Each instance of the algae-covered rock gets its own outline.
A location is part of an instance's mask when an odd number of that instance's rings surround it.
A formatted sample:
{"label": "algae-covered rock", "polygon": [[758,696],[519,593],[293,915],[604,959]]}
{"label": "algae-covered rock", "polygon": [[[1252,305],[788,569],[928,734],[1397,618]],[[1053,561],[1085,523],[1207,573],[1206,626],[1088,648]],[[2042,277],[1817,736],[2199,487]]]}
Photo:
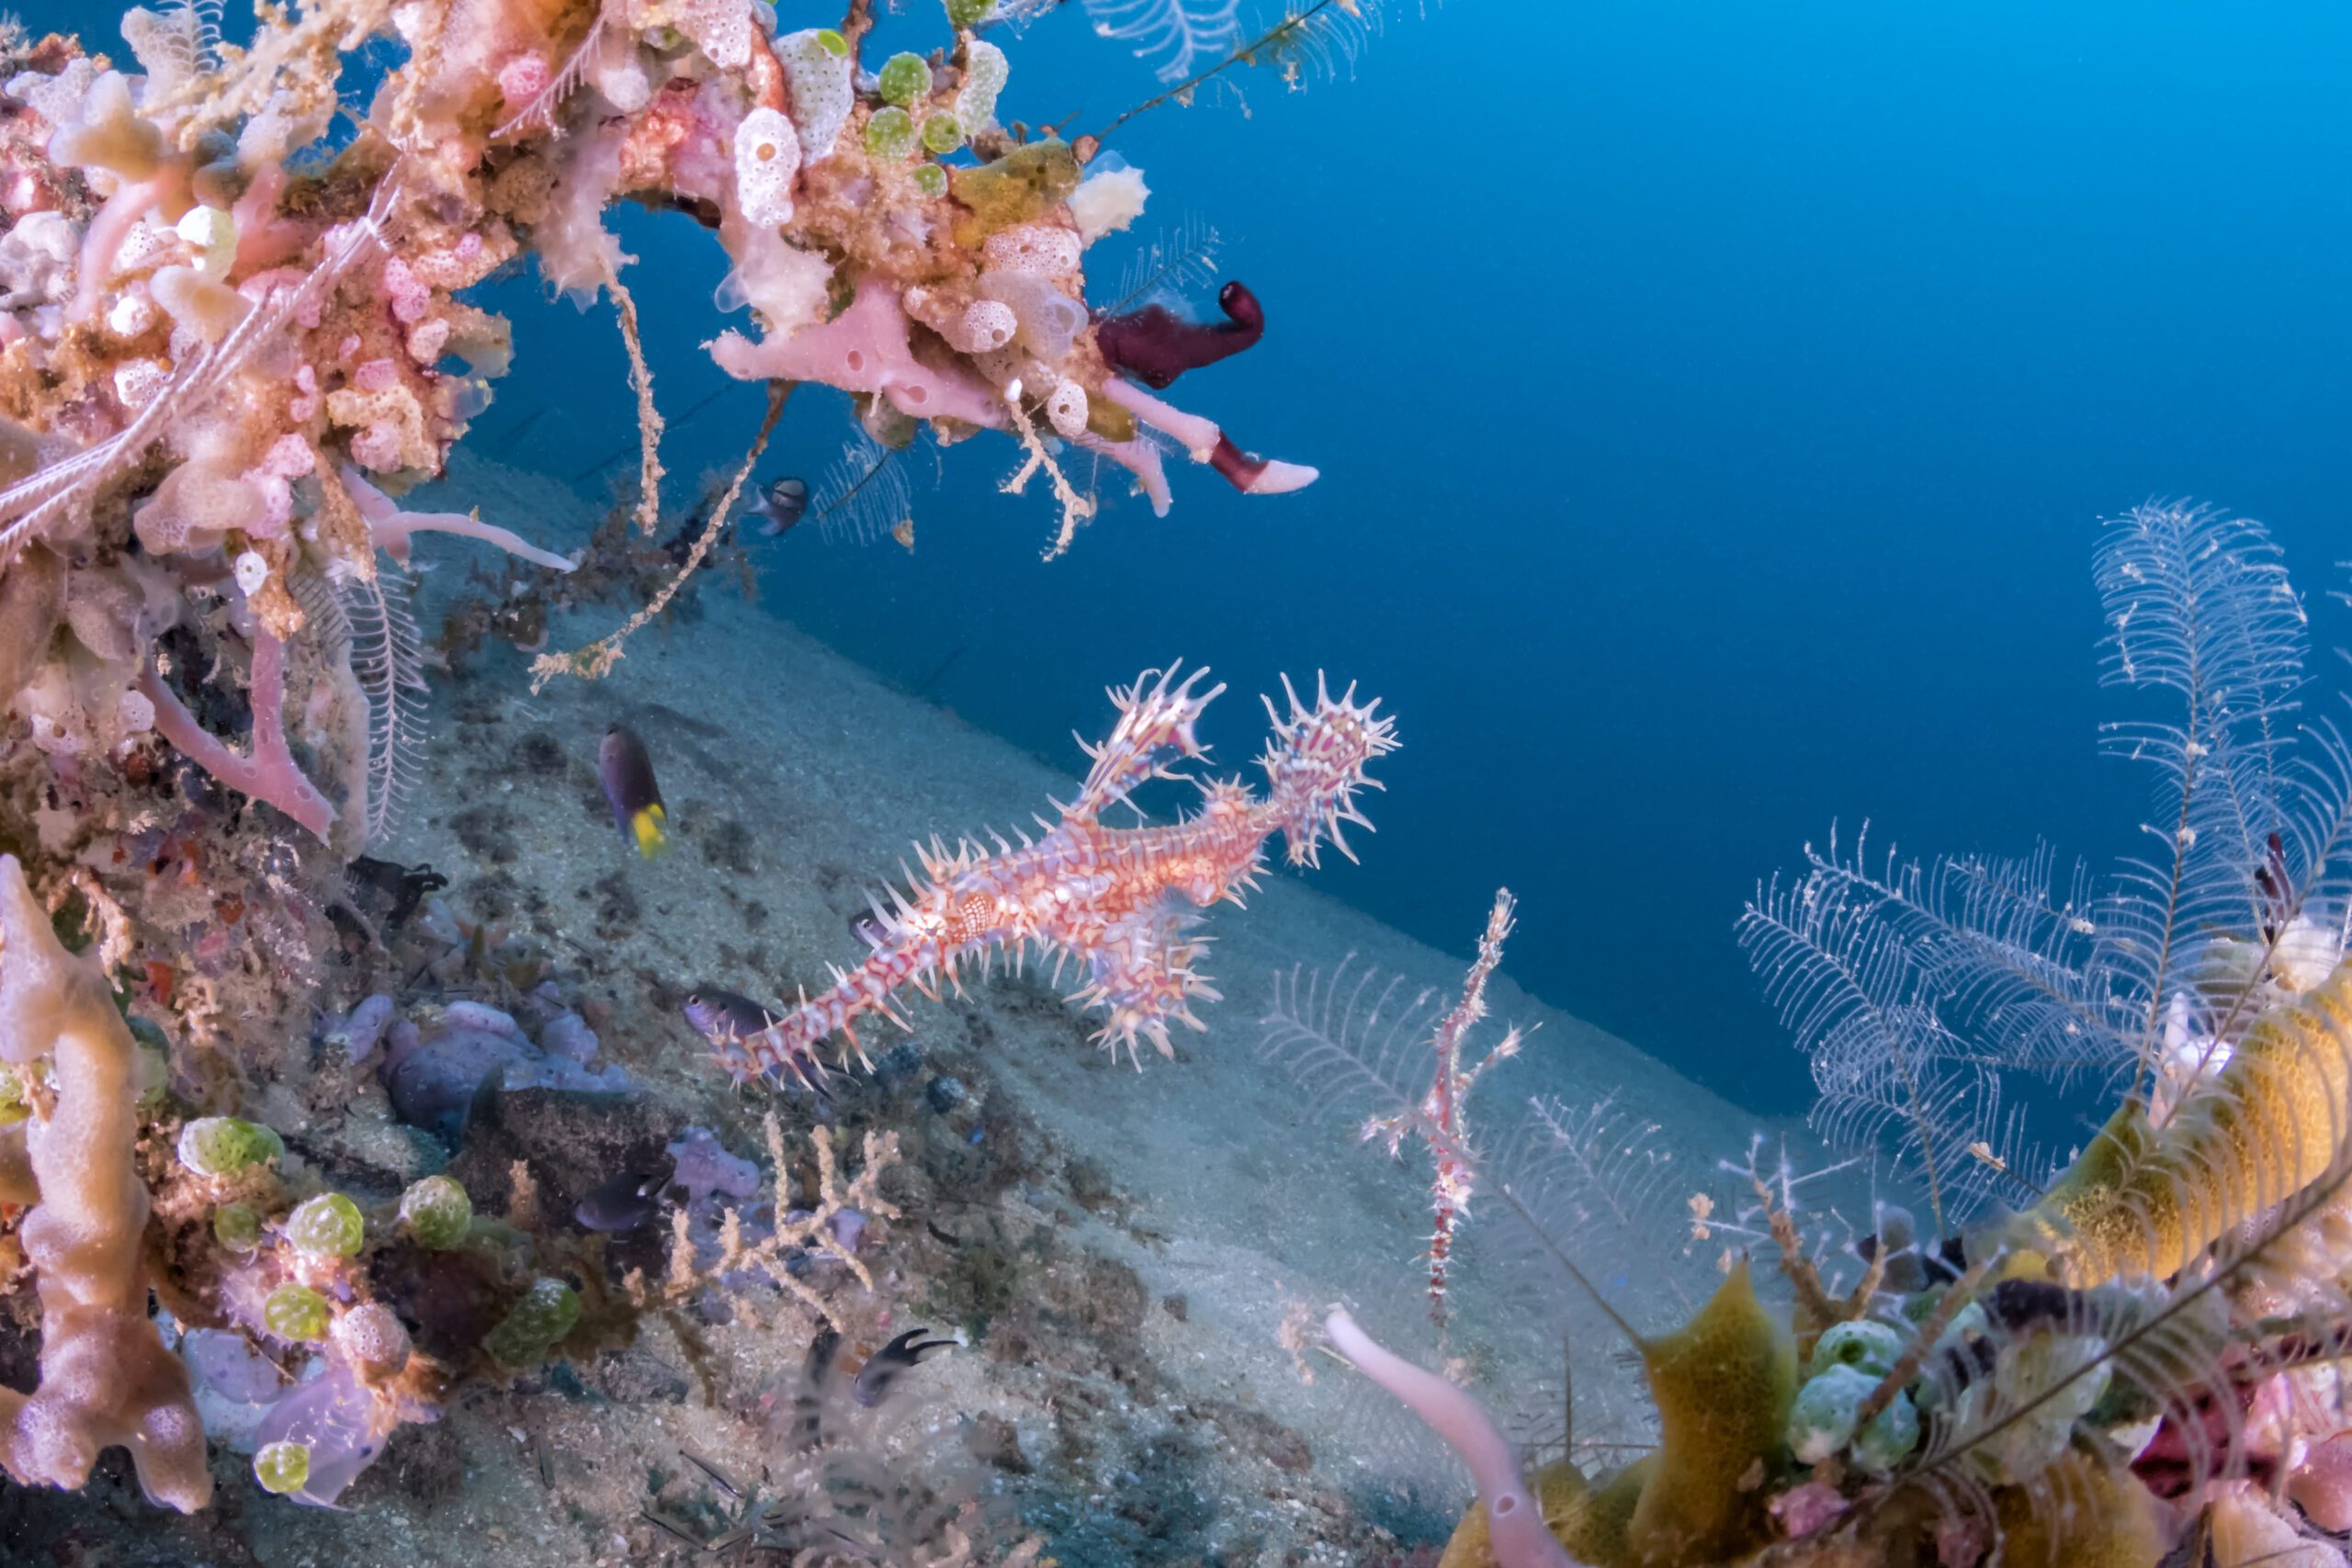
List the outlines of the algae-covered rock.
{"label": "algae-covered rock", "polygon": [[1047,140],[1021,146],[988,164],[949,171],[950,189],[963,209],[953,229],[957,245],[976,251],[992,234],[1038,220],[1074,191],[1080,176],[1080,165],[1068,142]]}

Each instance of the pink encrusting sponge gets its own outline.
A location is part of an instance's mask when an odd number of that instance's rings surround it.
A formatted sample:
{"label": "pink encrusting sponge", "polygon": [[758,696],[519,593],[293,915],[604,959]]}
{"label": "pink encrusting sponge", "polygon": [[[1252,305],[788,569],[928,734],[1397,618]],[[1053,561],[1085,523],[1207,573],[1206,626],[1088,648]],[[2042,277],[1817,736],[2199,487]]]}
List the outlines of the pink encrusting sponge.
{"label": "pink encrusting sponge", "polygon": [[1204,798],[1198,811],[1174,823],[1112,829],[1099,819],[1147,779],[1180,775],[1168,762],[1205,757],[1194,726],[1223,684],[1200,692],[1204,668],[1179,681],[1175,665],[1111,693],[1120,716],[1078,795],[1037,838],[995,839],[993,852],[972,841],[916,847],[922,871],[875,908],[869,956],[757,1033],[720,1041],[717,1055],[738,1077],[788,1073],[807,1082],[823,1076],[815,1047],[835,1032],[864,1060],[854,1024],[877,1012],[906,1028],[893,999],[908,985],[936,999],[942,981],[960,986],[960,967],[1006,947],[1021,964],[1032,945],[1054,956],[1056,974],[1075,959],[1086,978],[1071,999],[1109,1014],[1097,1040],[1136,1055],[1138,1035],[1170,1055],[1169,1021],[1201,1030],[1191,998],[1218,998],[1196,966],[1204,943],[1188,934],[1201,909],[1255,886],[1268,837],[1283,832],[1290,863],[1312,866],[1326,838],[1352,860],[1340,824],[1370,825],[1352,803],[1358,787],[1378,787],[1366,765],[1396,746],[1393,721],[1354,703],[1354,686],[1335,699],[1319,675],[1313,705],[1303,703],[1285,679],[1287,715],[1267,701],[1273,731],[1261,762],[1272,787],[1261,796],[1238,780],[1194,779]]}

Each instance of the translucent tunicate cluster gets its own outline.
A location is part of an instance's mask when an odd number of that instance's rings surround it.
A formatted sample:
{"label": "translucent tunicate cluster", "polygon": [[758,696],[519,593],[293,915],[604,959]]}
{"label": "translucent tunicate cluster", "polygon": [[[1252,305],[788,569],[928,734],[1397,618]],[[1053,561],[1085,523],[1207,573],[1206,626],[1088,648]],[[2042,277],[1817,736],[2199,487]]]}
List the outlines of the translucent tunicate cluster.
{"label": "translucent tunicate cluster", "polygon": [[1787,1428],[1788,1446],[1800,1462],[1815,1465],[1846,1452],[1859,1470],[1883,1475],[1917,1445],[1920,1434],[1920,1417],[1907,1392],[1897,1392],[1866,1424],[1860,1420],[1862,1407],[1896,1366],[1904,1350],[1903,1337],[1888,1325],[1864,1319],[1833,1325],[1817,1339],[1807,1367],[1807,1377],[1792,1407]]}
{"label": "translucent tunicate cluster", "polygon": [[810,164],[828,156],[854,104],[856,96],[848,45],[841,34],[830,28],[810,28],[778,38],[775,50],[788,77],[794,120],[804,159]]}

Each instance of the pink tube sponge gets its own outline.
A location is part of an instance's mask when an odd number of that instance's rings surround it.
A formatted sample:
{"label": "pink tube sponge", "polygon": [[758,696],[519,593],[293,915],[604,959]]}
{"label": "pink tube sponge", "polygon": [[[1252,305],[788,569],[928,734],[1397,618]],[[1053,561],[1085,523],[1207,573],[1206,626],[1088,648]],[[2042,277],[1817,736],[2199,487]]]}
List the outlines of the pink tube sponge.
{"label": "pink tube sponge", "polygon": [[154,706],[154,728],[171,745],[225,785],[274,806],[324,842],[337,817],[335,808],[299,769],[288,746],[284,727],[284,645],[266,632],[255,631],[249,699],[253,716],[252,755],[242,755],[199,724],[173,690],[152,667],[142,672],[138,688]]}
{"label": "pink tube sponge", "polygon": [[1498,1568],[1580,1568],[1553,1537],[1524,1479],[1516,1447],[1498,1431],[1485,1406],[1467,1391],[1390,1352],[1365,1334],[1344,1309],[1333,1308],[1325,1323],[1333,1346],[1363,1372],[1406,1404],[1458,1454],[1467,1466],[1488,1517],[1490,1548]]}
{"label": "pink tube sponge", "polygon": [[935,369],[915,359],[910,342],[910,323],[894,288],[871,277],[860,285],[852,306],[832,321],[754,343],[730,330],[707,345],[718,366],[739,379],[812,381],[852,392],[880,393],[903,413],[917,419],[951,418],[994,428],[1005,423],[1002,410],[993,391],[977,377],[955,368]]}

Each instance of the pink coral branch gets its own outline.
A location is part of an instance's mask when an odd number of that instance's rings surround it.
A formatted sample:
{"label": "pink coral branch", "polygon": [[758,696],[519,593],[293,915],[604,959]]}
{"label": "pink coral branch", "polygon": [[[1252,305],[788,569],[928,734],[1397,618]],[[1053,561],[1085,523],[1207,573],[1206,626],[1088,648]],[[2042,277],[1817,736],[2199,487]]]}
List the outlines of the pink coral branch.
{"label": "pink coral branch", "polygon": [[66,316],[71,322],[85,322],[97,313],[121,248],[146,212],[156,204],[165,186],[164,175],[123,184],[109,197],[85,230],[77,265],[76,289]]}
{"label": "pink coral branch", "polygon": [[1366,1376],[1400,1400],[1452,1448],[1466,1465],[1488,1518],[1490,1551],[1498,1568],[1582,1568],[1553,1537],[1528,1486],[1515,1448],[1498,1429],[1490,1414],[1469,1392],[1394,1354],[1367,1336],[1344,1309],[1334,1307],[1324,1324],[1333,1346]]}
{"label": "pink coral branch", "polygon": [[1252,495],[1285,493],[1305,488],[1319,478],[1319,470],[1310,466],[1259,457],[1244,452],[1211,420],[1182,411],[1148,392],[1114,378],[1104,382],[1101,393],[1145,424],[1164,433],[1183,445],[1194,461],[1211,464],[1237,489]]}
{"label": "pink coral branch", "polygon": [[976,377],[956,368],[936,369],[916,359],[910,346],[909,322],[896,290],[885,281],[873,277],[860,284],[852,305],[834,320],[755,343],[730,330],[707,345],[718,367],[738,379],[812,381],[853,392],[883,394],[902,414],[920,419],[950,418],[996,429],[1006,423],[1005,412],[994,390]]}
{"label": "pink coral branch", "polygon": [[170,744],[223,784],[273,806],[325,842],[337,816],[335,809],[296,765],[286,740],[284,726],[284,644],[266,632],[255,630],[249,695],[253,719],[252,755],[241,755],[199,724],[153,666],[142,671],[139,688],[154,706],[156,728]]}
{"label": "pink coral branch", "polygon": [[403,566],[408,563],[411,536],[416,532],[442,532],[483,541],[520,558],[561,572],[571,572],[578,564],[571,558],[535,547],[511,531],[469,514],[407,512],[348,465],[342,467],[342,479],[368,527],[372,542]]}

